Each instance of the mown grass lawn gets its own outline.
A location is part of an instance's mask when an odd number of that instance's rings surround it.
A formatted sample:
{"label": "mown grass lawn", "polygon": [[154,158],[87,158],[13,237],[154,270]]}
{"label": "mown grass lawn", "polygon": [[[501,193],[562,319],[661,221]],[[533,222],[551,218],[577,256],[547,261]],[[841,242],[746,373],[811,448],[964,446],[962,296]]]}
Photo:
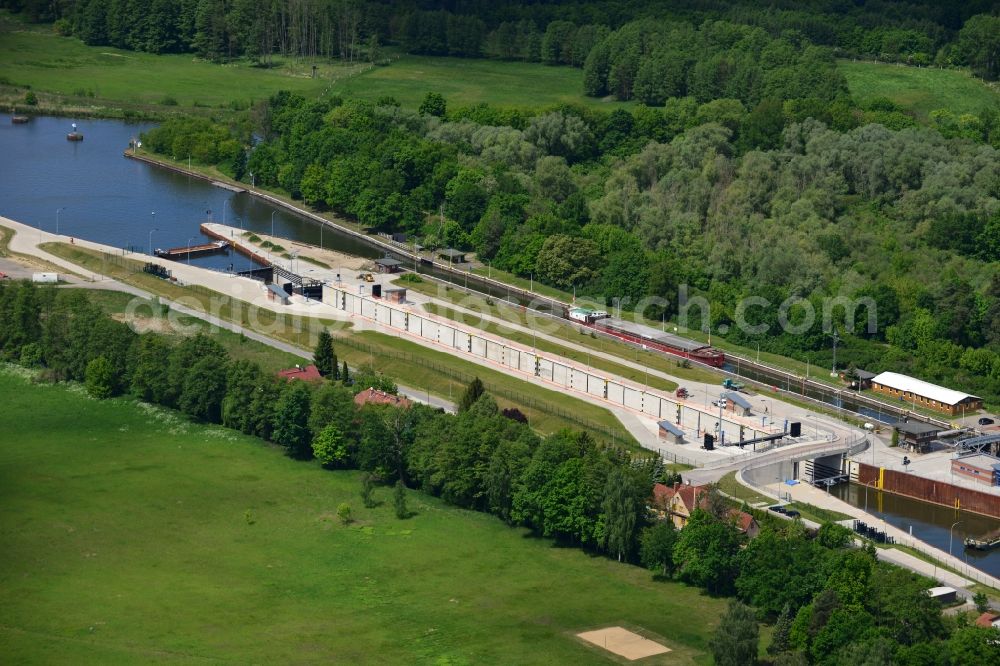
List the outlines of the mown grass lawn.
{"label": "mown grass lawn", "polygon": [[931,111],[944,108],[956,114],[977,113],[986,108],[1000,105],[1000,93],[973,77],[968,71],[947,70],[925,67],[919,68],[890,64],[841,60],[837,65],[846,77],[851,94],[861,103],[875,98],[885,97],[916,114],[921,120],[926,121]]}
{"label": "mown grass lawn", "polygon": [[[97,402],[66,386],[36,385],[7,368],[0,372],[0,501],[5,509],[0,514],[0,640],[6,663],[107,663],[225,661],[240,663],[425,663],[450,664],[609,663],[604,655],[575,641],[574,632],[612,624],[634,625],[663,636],[674,651],[659,663],[708,663],[707,643],[725,603],[678,584],[654,582],[649,572],[532,537],[489,516],[456,509],[415,491],[407,494],[413,517],[401,521],[394,516],[389,488],[377,489],[378,508],[362,508],[357,473],[324,471],[314,464],[293,461],[260,441],[219,428],[191,425],[175,414],[122,400]],[[335,517],[340,502],[350,502],[356,522],[344,527]]]}

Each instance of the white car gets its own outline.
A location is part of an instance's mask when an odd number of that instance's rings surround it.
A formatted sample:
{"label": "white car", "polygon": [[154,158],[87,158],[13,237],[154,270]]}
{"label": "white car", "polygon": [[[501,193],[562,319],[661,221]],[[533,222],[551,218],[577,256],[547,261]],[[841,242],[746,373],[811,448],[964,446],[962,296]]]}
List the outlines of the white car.
{"label": "white car", "polygon": [[713,403],[711,404],[716,407],[725,408],[728,404],[726,399],[722,399],[711,402]]}

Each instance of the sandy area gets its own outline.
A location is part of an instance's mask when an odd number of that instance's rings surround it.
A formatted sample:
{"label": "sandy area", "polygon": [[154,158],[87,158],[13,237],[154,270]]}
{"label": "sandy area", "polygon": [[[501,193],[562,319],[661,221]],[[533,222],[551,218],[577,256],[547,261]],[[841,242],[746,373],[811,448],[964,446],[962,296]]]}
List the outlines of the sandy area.
{"label": "sandy area", "polygon": [[661,644],[643,637],[621,627],[615,626],[577,634],[578,637],[590,643],[627,659],[631,661],[670,652],[670,649]]}

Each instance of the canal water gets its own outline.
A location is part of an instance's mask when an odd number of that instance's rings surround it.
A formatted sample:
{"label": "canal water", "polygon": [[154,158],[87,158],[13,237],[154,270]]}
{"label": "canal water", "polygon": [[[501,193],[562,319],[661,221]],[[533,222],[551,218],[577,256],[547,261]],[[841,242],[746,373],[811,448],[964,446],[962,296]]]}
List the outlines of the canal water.
{"label": "canal water", "polygon": [[[144,253],[156,248],[184,247],[212,240],[200,233],[199,225],[208,219],[255,231],[269,233],[367,258],[377,258],[384,254],[380,248],[329,226],[323,228],[316,222],[242,192],[236,192],[172,171],[122,156],[130,141],[154,125],[108,120],[75,120],[85,140],[77,143],[66,140],[73,119],[34,116],[28,124],[15,125],[0,116],[0,215],[52,232],[60,233]],[[527,304],[516,290],[502,289],[460,272],[452,273],[420,263],[418,271],[500,298]],[[219,270],[246,270],[253,267],[251,260],[232,251],[226,254],[192,258],[190,263]]]}
{"label": "canal water", "polygon": [[[128,142],[153,125],[104,120],[76,120],[84,141],[72,142],[65,139],[73,121],[65,118],[35,117],[28,124],[14,125],[6,117],[0,118],[0,215],[52,232],[73,236],[141,252],[154,248],[182,247],[210,240],[199,233],[199,225],[208,218],[248,229],[270,233],[273,214],[274,234],[320,245],[320,226],[253,197],[215,186],[211,183],[123,157]],[[368,257],[382,256],[372,246],[328,228],[323,231],[323,245],[356,255]],[[191,259],[190,263],[222,270],[232,267],[241,271],[251,267],[250,260],[233,252]]]}
{"label": "canal water", "polygon": [[830,493],[854,506],[863,509],[889,524],[908,532],[912,531],[914,537],[948,553],[950,540],[952,554],[965,561],[971,566],[991,575],[1000,577],[1000,548],[992,551],[965,550],[963,543],[966,537],[981,539],[987,536],[1000,533],[1000,520],[879,491],[863,485],[847,483],[832,487]]}

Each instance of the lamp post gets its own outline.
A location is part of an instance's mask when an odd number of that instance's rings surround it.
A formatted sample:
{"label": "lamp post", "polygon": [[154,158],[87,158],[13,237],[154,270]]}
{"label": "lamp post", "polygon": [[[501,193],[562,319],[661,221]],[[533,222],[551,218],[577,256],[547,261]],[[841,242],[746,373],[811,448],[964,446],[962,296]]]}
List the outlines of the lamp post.
{"label": "lamp post", "polygon": [[276,212],[276,210],[272,210],[271,217],[271,240],[273,244],[274,232],[274,216]]}
{"label": "lamp post", "polygon": [[226,226],[226,215],[228,203],[228,198],[224,199],[223,210],[223,219],[222,224]]}
{"label": "lamp post", "polygon": [[56,235],[59,235],[59,230],[60,214],[66,207],[64,206],[56,209]]}
{"label": "lamp post", "polygon": [[952,524],[949,530],[949,556],[953,555],[952,554],[952,546],[953,532],[953,528],[964,521],[957,521]]}
{"label": "lamp post", "polygon": [[153,256],[153,254],[151,242],[151,236],[153,232],[158,231],[158,230],[159,229],[155,228],[150,229],[148,236],[149,252],[149,256]]}
{"label": "lamp post", "polygon": [[873,480],[864,484],[866,489],[865,492],[865,513],[868,514],[868,490],[872,485],[872,484],[876,483],[877,479],[873,479]]}
{"label": "lamp post", "polygon": [[189,266],[190,264],[191,252],[191,243],[194,239],[194,237],[188,239],[187,246],[187,262]]}

